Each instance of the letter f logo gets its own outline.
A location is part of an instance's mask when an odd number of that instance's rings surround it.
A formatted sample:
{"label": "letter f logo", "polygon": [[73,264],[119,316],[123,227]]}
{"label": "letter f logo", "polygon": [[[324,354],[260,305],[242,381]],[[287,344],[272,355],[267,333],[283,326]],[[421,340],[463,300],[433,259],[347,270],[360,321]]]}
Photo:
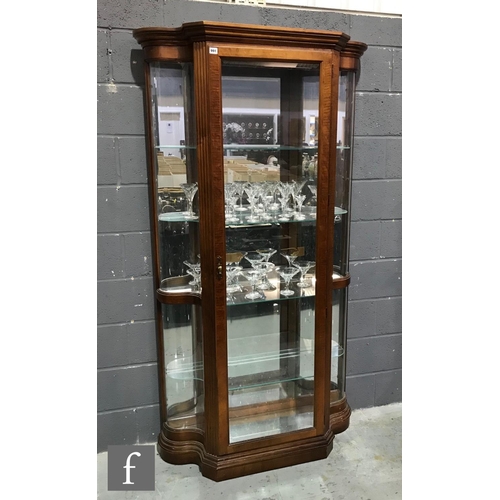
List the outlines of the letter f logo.
{"label": "letter f logo", "polygon": [[126,461],[126,465],[122,468],[126,469],[126,480],[123,484],[134,484],[134,483],[130,481],[130,470],[131,468],[135,468],[135,466],[131,465],[130,464],[130,460],[133,455],[140,457],[141,455],[142,454],[136,451],[129,454]]}

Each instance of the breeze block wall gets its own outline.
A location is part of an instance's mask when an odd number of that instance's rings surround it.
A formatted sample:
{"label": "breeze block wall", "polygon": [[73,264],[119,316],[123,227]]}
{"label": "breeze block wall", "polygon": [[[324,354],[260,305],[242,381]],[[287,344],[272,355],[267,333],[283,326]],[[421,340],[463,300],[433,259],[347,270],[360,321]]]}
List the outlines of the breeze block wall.
{"label": "breeze block wall", "polygon": [[107,450],[108,445],[155,442],[160,426],[154,319],[154,294],[151,263],[150,226],[148,204],[143,90],[144,82],[141,48],[132,36],[132,29],[148,26],[176,27],[185,22],[204,20],[318,29],[340,30],[369,46],[362,58],[356,101],[351,247],[348,338],[347,354],[348,362],[347,397],[353,409],[401,402],[402,346],[402,244],[401,138],[402,134],[402,19],[320,11],[289,9],[182,0],[98,0],[97,11],[97,152],[97,254],[98,258],[97,297],[98,301],[97,406],[98,452]]}

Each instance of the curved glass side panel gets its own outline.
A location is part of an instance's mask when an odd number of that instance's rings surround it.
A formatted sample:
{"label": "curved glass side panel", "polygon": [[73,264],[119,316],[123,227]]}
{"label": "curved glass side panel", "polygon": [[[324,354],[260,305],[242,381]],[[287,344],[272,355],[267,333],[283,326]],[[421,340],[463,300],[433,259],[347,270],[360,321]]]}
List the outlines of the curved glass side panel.
{"label": "curved glass side panel", "polygon": [[301,65],[295,63],[253,62],[244,64],[240,61],[223,60],[222,83],[226,220],[226,257],[229,430],[231,443],[314,427],[315,308],[316,214],[317,156],[317,127],[319,112],[319,64]]}
{"label": "curved glass side panel", "polygon": [[[195,115],[193,106],[193,64],[189,63],[156,62],[150,64],[150,74],[153,142],[156,170],[154,178],[156,188],[158,223],[157,227],[160,280],[160,290],[167,291],[200,292],[200,255],[196,156]],[[166,420],[168,425],[176,429],[204,429],[204,381],[202,337],[201,306],[191,304],[162,304],[163,341],[166,390]]]}
{"label": "curved glass side panel", "polygon": [[333,290],[332,323],[331,372],[330,400],[331,404],[345,396],[345,360],[346,324],[347,321],[346,308],[347,288]]}
{"label": "curved glass side panel", "polygon": [[354,106],[355,73],[351,71],[342,71],[339,80],[339,101],[337,143],[335,194],[335,217],[334,240],[334,266],[341,275],[345,275],[348,271],[349,248],[348,244],[349,240],[350,211],[351,207],[351,189],[352,163]]}
{"label": "curved glass side panel", "polygon": [[162,304],[163,336],[164,349],[167,403],[167,424],[176,429],[204,429],[204,383],[201,308],[196,305],[172,305]]}
{"label": "curved glass side panel", "polygon": [[156,179],[158,210],[160,276],[161,288],[168,288],[169,278],[186,275],[193,271],[189,264],[198,264],[199,246],[198,213],[198,187],[197,183],[195,121],[194,111],[191,107],[193,102],[193,72],[192,63],[161,63],[151,63],[151,85],[154,144],[156,159]]}

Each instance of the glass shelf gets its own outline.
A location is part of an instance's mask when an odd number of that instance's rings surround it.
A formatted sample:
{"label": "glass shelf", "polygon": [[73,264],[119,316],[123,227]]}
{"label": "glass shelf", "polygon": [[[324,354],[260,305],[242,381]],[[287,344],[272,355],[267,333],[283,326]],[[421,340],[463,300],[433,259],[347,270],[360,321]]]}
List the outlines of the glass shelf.
{"label": "glass shelf", "polygon": [[318,147],[316,146],[286,146],[277,144],[271,145],[273,144],[223,144],[223,150],[245,150],[258,151],[262,150],[285,151],[317,151]]}
{"label": "glass shelf", "polygon": [[[226,227],[256,226],[277,225],[287,223],[316,222],[316,213],[312,207],[304,207],[302,211],[302,216],[305,218],[296,219],[296,213],[291,215],[290,217],[284,216],[280,213],[274,214],[268,214],[273,218],[270,220],[261,219],[254,222],[248,220],[247,218],[250,214],[250,209],[236,216],[238,221],[232,222],[226,221]],[[199,217],[192,218],[188,217],[184,212],[168,212],[159,215],[159,221],[166,222],[199,222]],[[347,213],[347,211],[339,207],[335,207],[335,215],[343,215]]]}
{"label": "glass shelf", "polygon": [[169,149],[188,150],[196,150],[197,148],[196,146],[178,145],[172,145],[168,144],[166,145],[156,145],[155,148],[158,149]]}
{"label": "glass shelf", "polygon": [[[314,340],[306,340],[298,349],[284,349],[279,351],[265,352],[258,354],[247,355],[243,354],[229,357],[228,362],[229,391],[234,391],[300,380],[312,379],[314,372]],[[203,361],[193,361],[192,356],[182,356],[168,363],[166,369],[167,376],[172,379],[185,381],[202,380],[203,372]],[[276,373],[275,367],[281,362],[294,361],[300,362],[302,368],[300,374],[293,375]],[[332,358],[341,357],[344,353],[344,349],[336,342],[332,340]],[[255,337],[262,346],[268,344],[263,337],[270,337],[280,338],[278,333]],[[240,350],[244,349],[245,341],[239,338],[237,342],[242,346]]]}
{"label": "glass shelf", "polygon": [[[262,298],[252,300],[244,297],[252,290],[251,284],[240,276],[238,277],[237,281],[242,291],[227,293],[227,307],[266,302],[289,301],[300,299],[306,299],[315,296],[315,285],[316,279],[314,274],[310,273],[306,273],[304,278],[311,281],[311,287],[301,288],[296,285],[299,281],[298,277],[291,280],[290,289],[295,293],[290,296],[284,296],[280,294],[281,288],[284,284],[277,275],[276,271],[272,270],[267,276],[268,280],[275,289],[273,290],[258,290],[262,294]],[[189,284],[193,279],[191,275],[184,275],[176,277],[164,279],[160,285],[160,290],[163,295],[182,296],[180,295],[201,297],[201,290],[195,288]],[[335,272],[331,275],[333,280],[345,279],[342,275]]]}

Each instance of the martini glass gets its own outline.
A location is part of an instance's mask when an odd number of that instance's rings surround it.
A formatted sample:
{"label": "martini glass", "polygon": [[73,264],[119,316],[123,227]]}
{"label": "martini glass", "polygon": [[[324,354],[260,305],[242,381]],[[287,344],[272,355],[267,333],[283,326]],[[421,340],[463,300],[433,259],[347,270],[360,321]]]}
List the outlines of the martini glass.
{"label": "martini glass", "polygon": [[293,198],[295,202],[297,205],[298,211],[294,213],[294,218],[297,220],[302,220],[306,218],[306,217],[302,212],[302,206],[304,201],[306,197],[306,195],[298,194],[293,194]]}
{"label": "martini glass", "polygon": [[294,295],[294,291],[289,289],[290,283],[292,279],[300,270],[296,267],[276,267],[278,273],[283,279],[285,283],[285,288],[280,291],[280,295],[289,296]]}
{"label": "martini glass", "polygon": [[317,185],[308,185],[308,187],[311,192],[313,196],[311,203],[317,204]]}
{"label": "martini glass", "polygon": [[310,280],[306,280],[305,277],[306,273],[313,267],[315,266],[315,261],[297,261],[293,263],[293,266],[299,268],[301,275],[300,280],[297,284],[298,287],[304,288],[311,287],[312,285]]}
{"label": "martini glass", "polygon": [[226,209],[226,215],[225,213],[226,222],[239,222],[239,220],[234,213],[233,208],[234,210],[233,203],[234,197],[237,192],[238,186],[234,183],[226,183],[224,186],[225,201]]}
{"label": "martini glass", "polygon": [[292,267],[295,260],[298,258],[299,254],[299,249],[295,247],[291,247],[293,248],[288,248],[284,249],[281,251],[281,255],[287,259],[290,268],[291,267]]}
{"label": "martini glass", "polygon": [[234,302],[234,298],[233,293],[239,291],[243,291],[239,284],[236,283],[236,279],[243,269],[243,267],[238,265],[232,266],[234,265],[226,265],[226,269],[227,285],[226,289],[227,293],[227,302]]}
{"label": "martini glass", "polygon": [[257,284],[260,279],[265,271],[261,269],[250,268],[252,269],[242,269],[241,273],[250,283],[252,288],[250,292],[245,295],[245,298],[250,300],[265,299],[265,295],[261,292],[257,290]]}
{"label": "martini glass", "polygon": [[245,191],[248,197],[248,200],[250,204],[251,211],[251,215],[245,218],[250,222],[259,222],[260,218],[257,212],[257,203],[260,196],[261,188],[257,183],[248,183],[245,188]]}
{"label": "martini glass", "polygon": [[251,264],[252,268],[255,268],[256,264],[263,262],[265,258],[264,255],[261,254],[255,251],[251,251],[253,252],[249,252],[243,257]]}
{"label": "martini glass", "polygon": [[235,207],[235,211],[240,212],[247,211],[248,209],[249,208],[243,206],[243,196],[245,192],[246,187],[248,183],[244,181],[235,181],[237,188],[236,192],[239,196],[239,206]]}
{"label": "martini glass", "polygon": [[197,217],[193,211],[193,202],[195,194],[198,190],[198,186],[197,182],[193,183],[184,183],[179,185],[183,190],[185,194],[187,202],[187,212],[183,214],[186,219],[196,219]]}
{"label": "martini glass", "polygon": [[[269,262],[270,257],[274,255],[274,254],[278,251],[272,248],[265,248],[263,249],[259,249],[258,248],[257,253],[264,256],[264,260],[263,263],[271,264]],[[267,273],[263,278],[263,282],[259,287],[259,289],[271,290],[275,290],[275,288],[271,283],[267,277]],[[273,268],[271,266],[268,272]]]}
{"label": "martini glass", "polygon": [[267,274],[274,269],[275,265],[270,262],[262,262],[255,265],[254,269],[262,271],[261,279],[261,283],[256,287],[260,290],[264,290],[271,291],[277,289],[270,282],[267,277]]}
{"label": "martini glass", "polygon": [[188,283],[191,285],[195,287],[198,287],[201,276],[201,264],[199,263],[192,263],[186,260],[186,261],[182,262],[188,267],[187,273],[191,275],[194,279]]}

